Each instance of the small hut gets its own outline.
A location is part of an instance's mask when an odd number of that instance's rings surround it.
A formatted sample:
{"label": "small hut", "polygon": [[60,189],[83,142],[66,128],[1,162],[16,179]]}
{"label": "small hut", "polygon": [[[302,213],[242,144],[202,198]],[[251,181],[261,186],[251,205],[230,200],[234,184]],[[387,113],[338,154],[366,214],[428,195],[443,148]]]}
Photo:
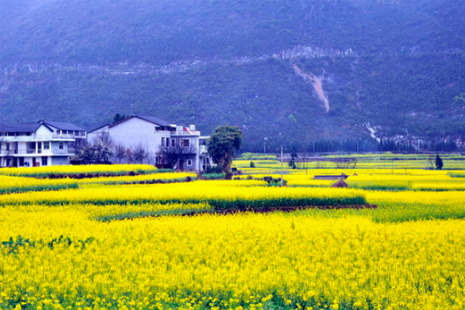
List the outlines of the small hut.
{"label": "small hut", "polygon": [[348,184],[342,179],[341,179],[332,185],[330,186],[333,188],[348,188]]}

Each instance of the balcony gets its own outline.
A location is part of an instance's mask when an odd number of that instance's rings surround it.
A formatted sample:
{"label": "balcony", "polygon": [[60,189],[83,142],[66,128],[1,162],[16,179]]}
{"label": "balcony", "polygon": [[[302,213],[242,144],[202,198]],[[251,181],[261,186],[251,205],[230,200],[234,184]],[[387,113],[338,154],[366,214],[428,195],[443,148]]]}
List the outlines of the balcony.
{"label": "balcony", "polygon": [[188,131],[184,130],[182,131],[175,131],[171,132],[171,136],[200,136],[200,131]]}
{"label": "balcony", "polygon": [[76,138],[76,136],[69,134],[64,135],[60,134],[61,135],[55,134],[52,134],[48,135],[34,135],[33,139],[30,140],[33,141],[48,141],[53,140],[58,141],[56,140],[67,141],[74,141]]}
{"label": "balcony", "polygon": [[54,149],[56,150],[47,149],[45,150],[41,149],[27,148],[29,149],[8,150],[2,150],[0,151],[0,155],[5,156],[15,156],[13,157],[21,156],[34,155],[57,156],[55,155],[71,156],[75,155],[75,150],[71,148],[67,149]]}
{"label": "balcony", "polygon": [[42,154],[42,150],[41,149],[35,150],[37,149],[28,148],[26,151],[27,154]]}
{"label": "balcony", "polygon": [[0,140],[3,139],[3,142],[11,143],[18,142],[27,142],[34,141],[34,137],[31,135],[23,135],[19,136],[2,136],[1,135]]}

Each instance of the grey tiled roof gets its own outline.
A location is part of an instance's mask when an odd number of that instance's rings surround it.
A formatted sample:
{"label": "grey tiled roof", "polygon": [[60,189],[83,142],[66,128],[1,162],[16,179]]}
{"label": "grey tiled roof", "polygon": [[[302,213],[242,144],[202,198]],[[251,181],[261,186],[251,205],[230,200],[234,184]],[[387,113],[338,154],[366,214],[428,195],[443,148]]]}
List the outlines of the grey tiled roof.
{"label": "grey tiled roof", "polygon": [[45,124],[51,127],[53,127],[62,130],[82,131],[84,131],[86,130],[82,128],[71,123],[63,122],[45,121],[44,122]]}
{"label": "grey tiled roof", "polygon": [[32,133],[36,131],[42,124],[37,122],[33,123],[11,123],[4,121],[0,121],[0,132],[22,133]]}
{"label": "grey tiled roof", "polygon": [[131,116],[122,120],[111,125],[111,127],[113,127],[122,123],[130,119],[134,118],[138,118],[157,125],[164,126],[170,126],[171,124],[163,120],[156,117],[150,116],[148,116],[136,115],[135,114]]}
{"label": "grey tiled roof", "polygon": [[80,127],[70,123],[62,122],[51,122],[47,121],[43,122],[23,123],[12,123],[4,120],[0,120],[0,132],[21,133],[32,133],[36,131],[41,125],[44,125],[52,131],[52,127],[62,130],[85,131],[84,129]]}
{"label": "grey tiled roof", "polygon": [[135,116],[153,123],[162,126],[169,126],[170,124],[170,123],[156,117],[151,116],[147,116],[135,115]]}
{"label": "grey tiled roof", "polygon": [[91,133],[98,130],[108,126],[109,127],[111,127],[111,124],[110,123],[106,123],[106,124],[101,125],[97,127],[93,128],[89,130],[88,129],[88,133]]}

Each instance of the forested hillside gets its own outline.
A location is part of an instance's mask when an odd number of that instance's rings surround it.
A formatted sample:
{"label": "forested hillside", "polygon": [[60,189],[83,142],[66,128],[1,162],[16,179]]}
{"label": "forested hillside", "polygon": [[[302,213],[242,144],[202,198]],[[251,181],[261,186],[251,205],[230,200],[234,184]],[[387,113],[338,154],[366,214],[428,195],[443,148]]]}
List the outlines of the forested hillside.
{"label": "forested hillside", "polygon": [[[465,5],[457,0],[159,0],[1,0],[0,8],[0,118],[21,121],[33,121],[41,119],[64,120],[89,128],[111,121],[116,113],[153,115],[175,123],[194,124],[207,135],[217,126],[224,124],[239,125],[244,133],[244,149],[262,150],[265,137],[270,151],[282,146],[304,150],[349,149],[408,149],[460,144],[465,137]],[[384,139],[378,147],[376,139]]]}

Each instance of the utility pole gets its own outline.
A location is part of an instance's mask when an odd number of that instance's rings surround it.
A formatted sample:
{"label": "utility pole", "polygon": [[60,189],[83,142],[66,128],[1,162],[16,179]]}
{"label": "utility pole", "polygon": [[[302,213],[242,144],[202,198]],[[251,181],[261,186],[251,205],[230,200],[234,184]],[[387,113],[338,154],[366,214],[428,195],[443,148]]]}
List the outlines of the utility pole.
{"label": "utility pole", "polygon": [[306,173],[307,175],[308,173],[308,167],[307,158],[307,154],[305,151],[304,156],[304,165]]}
{"label": "utility pole", "polygon": [[281,185],[279,186],[283,187],[283,147],[281,147]]}

